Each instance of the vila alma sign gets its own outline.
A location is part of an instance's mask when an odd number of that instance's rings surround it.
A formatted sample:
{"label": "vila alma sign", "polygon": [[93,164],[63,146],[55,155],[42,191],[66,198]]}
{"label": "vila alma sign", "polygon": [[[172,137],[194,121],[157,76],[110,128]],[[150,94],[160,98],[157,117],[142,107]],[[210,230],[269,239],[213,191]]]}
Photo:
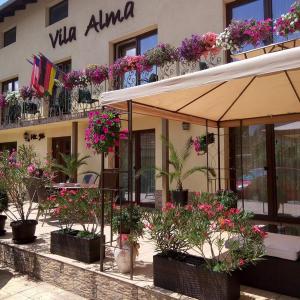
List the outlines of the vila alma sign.
{"label": "vila alma sign", "polygon": [[[115,12],[114,10],[109,13],[105,13],[101,10],[99,10],[99,14],[97,17],[93,14],[91,17],[88,25],[85,32],[86,37],[92,29],[98,33],[104,29],[109,27],[111,25],[116,25],[118,22],[121,23],[125,20],[129,19],[134,17],[134,1],[128,1],[125,5],[124,10],[119,9]],[[73,26],[68,29],[65,25],[63,28],[57,30],[55,34],[49,33],[50,40],[53,48],[56,48],[57,43],[60,46],[71,42],[77,39],[77,30],[75,26]]]}

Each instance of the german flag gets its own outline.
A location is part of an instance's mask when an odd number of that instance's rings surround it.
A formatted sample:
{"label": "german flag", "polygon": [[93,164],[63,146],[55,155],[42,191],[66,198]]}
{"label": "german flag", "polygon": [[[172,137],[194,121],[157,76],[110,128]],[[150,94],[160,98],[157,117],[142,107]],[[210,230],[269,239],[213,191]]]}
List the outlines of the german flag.
{"label": "german flag", "polygon": [[59,72],[54,64],[42,54],[40,54],[39,60],[39,64],[38,68],[39,74],[38,81],[39,89],[43,94],[48,95],[52,95],[55,80],[58,75]]}

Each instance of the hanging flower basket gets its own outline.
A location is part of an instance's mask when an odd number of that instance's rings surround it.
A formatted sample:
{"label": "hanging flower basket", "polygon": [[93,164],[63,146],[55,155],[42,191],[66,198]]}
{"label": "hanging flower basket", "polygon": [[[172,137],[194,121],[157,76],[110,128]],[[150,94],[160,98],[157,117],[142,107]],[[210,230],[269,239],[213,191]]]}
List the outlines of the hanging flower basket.
{"label": "hanging flower basket", "polygon": [[76,88],[74,87],[85,88],[88,86],[89,82],[87,76],[86,76],[84,71],[72,71],[69,73],[64,75],[63,82],[65,88],[69,90]]}
{"label": "hanging flower basket", "polygon": [[206,135],[198,136],[191,140],[192,144],[193,143],[195,151],[197,154],[198,155],[205,154],[207,153],[207,149],[209,144],[213,144],[215,141],[214,133],[209,133]]}
{"label": "hanging flower basket", "polygon": [[155,66],[162,66],[168,63],[173,63],[179,60],[179,56],[178,49],[174,47],[169,44],[159,44],[158,46],[152,49],[147,51],[144,55],[146,61],[148,65]]}
{"label": "hanging flower basket", "polygon": [[148,64],[144,56],[140,55],[136,56],[125,56],[116,60],[114,64],[110,66],[109,73],[110,78],[114,80],[116,80],[124,75],[125,73],[135,71],[138,73],[141,73],[145,71],[150,71],[152,67],[152,66],[148,65]]}
{"label": "hanging flower basket", "polygon": [[270,19],[259,21],[253,19],[251,20],[242,21],[240,20],[233,20],[229,26],[225,28],[224,32],[220,33],[216,41],[216,46],[226,50],[230,50],[231,52],[238,51],[244,47],[248,45],[252,45],[255,47],[267,40],[271,38],[273,33],[272,24],[272,20]]}
{"label": "hanging flower basket", "polygon": [[106,153],[114,151],[114,147],[119,145],[119,139],[127,139],[127,130],[121,131],[121,121],[118,113],[113,111],[108,110],[101,113],[102,112],[97,111],[89,113],[89,124],[86,130],[85,135],[86,144],[88,148],[92,148],[94,150],[98,153]]}
{"label": "hanging flower basket", "polygon": [[291,7],[288,12],[288,13],[284,14],[274,22],[274,28],[278,35],[286,37],[290,34],[300,31],[300,4],[299,2],[295,2]]}
{"label": "hanging flower basket", "polygon": [[202,56],[206,58],[209,54],[211,54],[215,55],[219,53],[221,49],[220,48],[216,46],[216,42],[218,35],[215,33],[210,32],[203,35],[192,35],[191,38],[186,38],[182,43],[180,49],[179,47],[180,57],[183,59],[189,62],[196,61],[200,60]]}
{"label": "hanging flower basket", "polygon": [[99,85],[104,81],[108,79],[108,67],[104,66],[101,66],[93,64],[94,65],[89,65],[85,70],[85,74],[88,81],[93,84],[98,85]]}

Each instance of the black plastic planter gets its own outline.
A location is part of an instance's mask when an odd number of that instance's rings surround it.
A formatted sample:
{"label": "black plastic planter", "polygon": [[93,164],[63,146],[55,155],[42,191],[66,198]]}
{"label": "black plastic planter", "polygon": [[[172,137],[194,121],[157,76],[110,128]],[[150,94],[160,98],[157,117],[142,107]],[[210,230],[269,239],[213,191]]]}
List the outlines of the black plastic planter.
{"label": "black plastic planter", "polygon": [[12,227],[12,231],[13,241],[16,244],[25,244],[34,242],[36,238],[35,234],[36,226],[38,222],[35,220],[26,220],[24,221],[17,221],[11,222],[10,226]]}
{"label": "black plastic planter", "polygon": [[[79,231],[73,230],[67,233],[61,230],[51,232],[51,238],[50,251],[51,253],[59,255],[87,263],[91,263],[100,260],[100,237],[93,238],[89,238],[79,237],[77,235]],[[103,240],[103,248],[105,241],[105,237],[104,235]]]}
{"label": "black plastic planter", "polygon": [[8,217],[4,215],[0,215],[0,236],[6,235],[5,234],[6,232],[5,227],[5,223],[7,218]]}
{"label": "black plastic planter", "polygon": [[171,191],[171,199],[174,204],[184,206],[188,203],[188,190],[183,190],[181,191],[177,190],[173,190],[175,191]]}
{"label": "black plastic planter", "polygon": [[154,285],[159,287],[179,293],[198,299],[221,300],[236,300],[240,298],[240,287],[238,274],[234,272],[231,274],[213,272],[207,269],[207,266],[202,258],[190,255],[179,255],[174,253],[169,256],[163,256],[159,253],[153,257],[153,265]]}

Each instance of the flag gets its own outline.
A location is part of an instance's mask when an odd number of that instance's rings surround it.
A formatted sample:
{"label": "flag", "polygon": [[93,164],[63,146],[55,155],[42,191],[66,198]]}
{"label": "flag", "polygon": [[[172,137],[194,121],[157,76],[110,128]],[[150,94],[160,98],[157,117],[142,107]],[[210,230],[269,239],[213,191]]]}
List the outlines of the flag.
{"label": "flag", "polygon": [[31,86],[37,90],[40,94],[52,95],[55,81],[55,79],[59,79],[61,82],[63,77],[63,72],[62,72],[47,58],[42,54],[40,52],[39,56],[34,56],[34,60],[31,81]]}
{"label": "flag", "polygon": [[36,56],[34,56],[33,66],[31,80],[31,85],[38,93],[42,94],[44,93],[43,86],[42,88],[39,84],[40,72],[40,59]]}
{"label": "flag", "polygon": [[43,91],[44,94],[45,90],[45,79],[46,73],[47,59],[42,55],[40,56],[39,73],[39,82],[38,80],[39,85]]}
{"label": "flag", "polygon": [[49,83],[48,92],[51,96],[53,92],[53,89],[56,77],[57,72],[56,68],[52,67],[51,70]]}
{"label": "flag", "polygon": [[47,59],[46,64],[46,68],[44,82],[44,86],[45,92],[48,92],[49,94],[49,90],[50,78],[53,67],[53,64],[49,61]]}

